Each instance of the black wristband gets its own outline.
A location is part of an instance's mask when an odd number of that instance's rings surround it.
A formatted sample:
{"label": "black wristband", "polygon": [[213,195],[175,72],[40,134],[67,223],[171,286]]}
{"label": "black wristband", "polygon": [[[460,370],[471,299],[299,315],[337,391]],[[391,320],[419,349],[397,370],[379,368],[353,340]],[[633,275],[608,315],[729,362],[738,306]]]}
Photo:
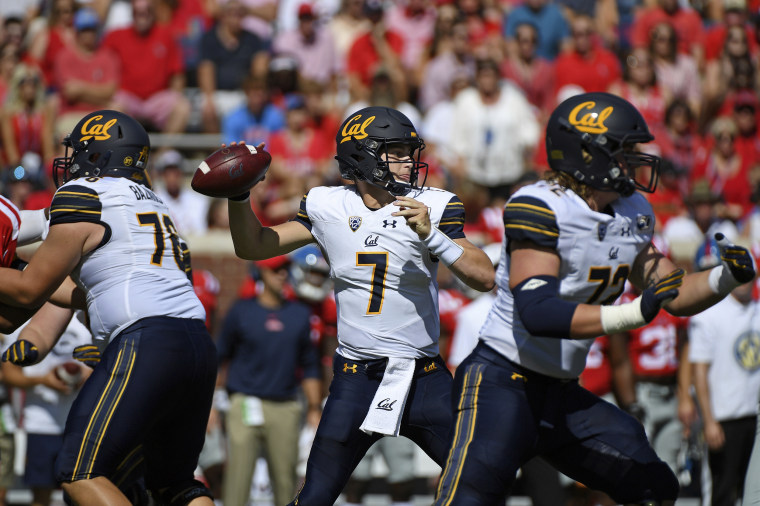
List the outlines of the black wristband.
{"label": "black wristband", "polygon": [[237,196],[231,197],[228,198],[228,200],[236,201],[237,202],[241,202],[247,200],[250,196],[250,191],[246,191],[246,192]]}

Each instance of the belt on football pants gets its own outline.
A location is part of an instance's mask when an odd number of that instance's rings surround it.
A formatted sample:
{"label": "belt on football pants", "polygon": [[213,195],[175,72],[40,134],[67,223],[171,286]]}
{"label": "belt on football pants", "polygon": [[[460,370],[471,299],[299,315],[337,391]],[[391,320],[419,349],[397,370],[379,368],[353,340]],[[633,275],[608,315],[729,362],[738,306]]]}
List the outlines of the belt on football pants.
{"label": "belt on football pants", "polygon": [[[370,373],[383,373],[388,362],[387,358],[368,360],[352,360],[336,353],[334,359],[334,364],[341,370],[345,369],[354,372],[353,366],[356,365],[358,370]],[[425,357],[416,359],[414,377],[424,375],[443,368],[445,370],[446,366],[439,354],[433,357]]]}
{"label": "belt on football pants", "polygon": [[479,356],[500,366],[514,371],[514,374],[518,374],[525,382],[544,383],[555,383],[564,384],[578,381],[578,378],[559,378],[548,376],[526,368],[505,357],[489,346],[480,340],[475,351]]}

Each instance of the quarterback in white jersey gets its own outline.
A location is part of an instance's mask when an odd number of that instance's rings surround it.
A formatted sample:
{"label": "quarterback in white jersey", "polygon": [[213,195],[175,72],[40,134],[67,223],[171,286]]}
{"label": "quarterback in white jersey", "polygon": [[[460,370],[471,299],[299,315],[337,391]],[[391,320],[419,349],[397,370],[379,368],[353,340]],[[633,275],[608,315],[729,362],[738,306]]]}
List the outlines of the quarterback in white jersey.
{"label": "quarterback in white jersey", "polygon": [[415,442],[441,465],[447,451],[451,414],[450,395],[451,377],[438,353],[439,321],[436,276],[438,262],[443,262],[460,278],[475,289],[488,292],[493,286],[493,267],[487,256],[464,237],[464,206],[455,194],[442,190],[417,186],[419,170],[427,165],[418,160],[423,144],[410,120],[394,109],[368,106],[345,119],[336,138],[339,167],[344,178],[355,180],[350,186],[313,188],[304,198],[296,218],[288,223],[263,228],[247,201],[247,195],[229,201],[231,234],[239,257],[254,260],[276,256],[316,240],[329,264],[338,306],[338,347],[333,366],[333,382],[308,460],[305,481],[293,504],[333,505],[352,472],[368,448],[383,435],[404,435]]}
{"label": "quarterback in white jersey", "polygon": [[[652,449],[638,420],[578,385],[578,380],[594,337],[637,328],[652,320],[662,307],[677,315],[692,315],[718,302],[734,287],[753,280],[755,272],[748,250],[725,243],[722,249],[723,264],[711,271],[685,275],[651,243],[655,219],[650,205],[638,191],[653,192],[656,186],[659,158],[636,151],[635,146],[653,139],[641,114],[625,99],[605,93],[585,93],[565,100],[553,112],[547,124],[547,152],[551,170],[542,181],[518,190],[509,200],[504,211],[505,243],[497,276],[498,296],[480,333],[480,343],[457,369],[454,385],[456,423],[452,445],[437,493],[436,506],[497,504],[507,496],[519,467],[538,455],[570,477],[625,504],[673,504],[680,489],[675,475]],[[642,295],[630,303],[613,306],[627,279],[643,290]],[[649,172],[649,184],[642,184],[634,177]]]}
{"label": "quarterback in white jersey", "polygon": [[[84,293],[92,334],[103,343],[103,356],[77,397],[67,419],[63,446],[56,463],[56,477],[75,504],[130,504],[118,487],[133,477],[120,476],[121,469],[143,468],[146,488],[162,503],[213,505],[209,492],[193,475],[204,440],[216,376],[215,347],[204,325],[205,312],[188,279],[183,250],[165,204],[151,191],[146,170],[150,141],[143,127],[131,117],[117,111],[103,110],[86,115],[63,142],[72,155],[55,159],[56,179],[62,170],[63,182],[54,196],[50,210],[50,231],[25,270],[1,269],[0,302],[33,308],[42,305],[70,274],[79,287],[70,302]],[[22,366],[38,362],[50,349],[49,343],[31,338],[17,340],[3,355],[3,359]]]}

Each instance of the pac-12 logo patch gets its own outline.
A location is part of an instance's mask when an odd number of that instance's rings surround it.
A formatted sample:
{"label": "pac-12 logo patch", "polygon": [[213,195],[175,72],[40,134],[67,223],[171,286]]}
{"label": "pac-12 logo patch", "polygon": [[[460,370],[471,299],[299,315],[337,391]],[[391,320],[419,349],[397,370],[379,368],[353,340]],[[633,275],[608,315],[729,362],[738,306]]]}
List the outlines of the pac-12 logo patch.
{"label": "pac-12 logo patch", "polygon": [[636,221],[638,229],[642,231],[649,230],[652,226],[652,216],[648,215],[638,215]]}
{"label": "pac-12 logo patch", "polygon": [[362,218],[358,216],[350,216],[348,219],[348,223],[351,230],[354,232],[360,228],[362,222]]}

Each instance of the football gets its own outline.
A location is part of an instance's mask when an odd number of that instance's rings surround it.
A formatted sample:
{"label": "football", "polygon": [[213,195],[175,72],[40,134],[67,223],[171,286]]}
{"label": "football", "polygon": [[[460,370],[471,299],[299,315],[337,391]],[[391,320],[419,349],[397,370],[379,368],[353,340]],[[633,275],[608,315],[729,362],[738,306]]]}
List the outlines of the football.
{"label": "football", "polygon": [[264,178],[271,162],[271,156],[268,152],[246,144],[238,144],[221,148],[202,161],[196,170],[190,186],[197,192],[207,196],[225,198],[234,197],[244,193]]}
{"label": "football", "polygon": [[55,368],[55,374],[61,381],[72,387],[77,385],[81,379],[82,373],[80,366],[75,362],[67,362],[62,364],[61,364]]}

